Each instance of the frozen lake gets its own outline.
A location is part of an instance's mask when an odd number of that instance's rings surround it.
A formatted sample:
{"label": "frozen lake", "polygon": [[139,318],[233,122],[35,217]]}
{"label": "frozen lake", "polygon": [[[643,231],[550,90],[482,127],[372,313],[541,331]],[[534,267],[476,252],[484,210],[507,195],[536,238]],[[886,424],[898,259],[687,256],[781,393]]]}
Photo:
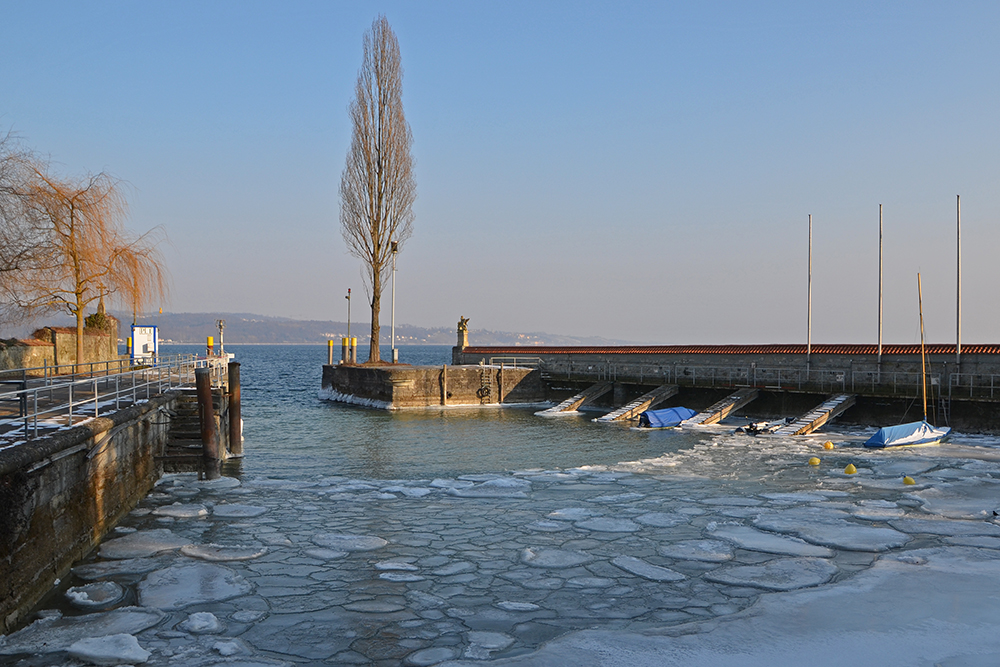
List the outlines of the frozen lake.
{"label": "frozen lake", "polygon": [[[797,439],[748,438],[723,425],[702,430],[645,433],[589,422],[589,416],[544,419],[523,408],[448,408],[389,414],[318,401],[322,347],[232,347],[242,364],[247,457],[233,477],[209,483],[188,475],[169,475],[42,605],[44,618],[0,643],[0,664],[76,665],[106,653],[119,664],[182,665],[478,664],[573,665],[992,665],[1000,663],[1000,524],[1000,438],[958,435],[944,446],[881,452],[859,448],[867,432],[838,431]],[[449,349],[402,349],[402,361],[444,363]],[[857,465],[857,475],[843,474],[848,462]]]}

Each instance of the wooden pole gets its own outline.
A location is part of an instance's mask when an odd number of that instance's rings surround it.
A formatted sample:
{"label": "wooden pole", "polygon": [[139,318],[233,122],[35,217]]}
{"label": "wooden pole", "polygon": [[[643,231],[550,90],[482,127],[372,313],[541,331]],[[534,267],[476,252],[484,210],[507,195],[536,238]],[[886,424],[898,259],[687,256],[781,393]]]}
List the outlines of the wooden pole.
{"label": "wooden pole", "polygon": [[921,347],[921,364],[923,407],[923,417],[925,422],[927,419],[927,401],[926,378],[925,346],[924,339],[924,327],[922,311],[922,293],[920,273],[918,271],[918,299],[920,323]]}
{"label": "wooden pole", "polygon": [[812,308],[812,217],[810,213],[808,217],[808,285],[807,308],[807,378],[808,376],[808,368],[811,356],[811,330]]}
{"label": "wooden pole", "polygon": [[220,468],[219,452],[211,389],[211,368],[196,368],[195,373],[197,398],[203,455],[206,475],[208,479],[216,479],[221,475]]}
{"label": "wooden pole", "polygon": [[[239,457],[243,456],[242,436],[241,399],[240,368],[240,362],[228,362],[229,400],[229,449],[232,456]],[[333,349],[331,344],[330,349],[331,358]]]}
{"label": "wooden pole", "polygon": [[878,343],[877,362],[880,375],[883,335],[883,237],[883,225],[882,204],[879,204],[879,262],[878,299]]}
{"label": "wooden pole", "polygon": [[956,364],[960,364],[961,352],[961,222],[960,195],[957,195],[957,290],[956,313]]}

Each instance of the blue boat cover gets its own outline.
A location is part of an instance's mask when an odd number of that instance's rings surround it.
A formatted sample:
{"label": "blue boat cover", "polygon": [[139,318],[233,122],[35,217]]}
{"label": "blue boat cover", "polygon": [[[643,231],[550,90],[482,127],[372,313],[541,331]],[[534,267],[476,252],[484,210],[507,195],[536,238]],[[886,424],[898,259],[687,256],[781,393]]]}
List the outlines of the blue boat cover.
{"label": "blue boat cover", "polygon": [[893,446],[918,445],[936,442],[947,436],[951,429],[947,427],[936,428],[925,421],[920,421],[896,426],[880,428],[871,438],[864,443],[865,447],[881,448]]}
{"label": "blue boat cover", "polygon": [[645,411],[640,414],[640,426],[648,428],[667,428],[676,426],[685,420],[695,416],[697,412],[688,408],[682,407],[675,407],[660,410],[650,411]]}

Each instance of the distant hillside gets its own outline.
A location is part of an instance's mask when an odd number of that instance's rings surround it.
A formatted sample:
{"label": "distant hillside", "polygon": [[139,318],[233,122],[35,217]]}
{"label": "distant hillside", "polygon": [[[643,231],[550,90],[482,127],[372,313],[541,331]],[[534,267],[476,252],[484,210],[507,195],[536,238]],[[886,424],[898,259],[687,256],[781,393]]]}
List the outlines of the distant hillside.
{"label": "distant hillside", "polygon": [[[346,322],[301,320],[242,313],[165,313],[140,319],[139,324],[158,324],[161,339],[168,343],[203,344],[208,335],[218,336],[216,321],[223,318],[226,322],[225,342],[229,344],[288,344],[321,343],[331,339],[338,341],[348,333]],[[614,345],[628,342],[597,337],[574,337],[537,332],[523,333],[470,329],[469,335],[470,345]],[[426,328],[403,324],[396,324],[396,343],[403,345],[425,344],[454,345],[456,340],[456,327]],[[358,338],[359,344],[368,343],[370,326],[368,322],[351,322],[351,334]],[[383,322],[381,333],[381,344],[390,344],[390,327]],[[123,317],[121,336],[127,336],[129,317]]]}

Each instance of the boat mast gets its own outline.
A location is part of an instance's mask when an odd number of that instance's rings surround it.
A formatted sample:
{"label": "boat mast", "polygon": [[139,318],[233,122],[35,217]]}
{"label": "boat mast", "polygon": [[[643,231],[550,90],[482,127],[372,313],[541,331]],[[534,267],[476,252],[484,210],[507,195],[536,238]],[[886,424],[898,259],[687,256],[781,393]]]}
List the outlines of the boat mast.
{"label": "boat mast", "polygon": [[921,277],[918,271],[918,299],[920,326],[921,344],[921,371],[922,385],[923,407],[923,418],[926,423],[927,417],[927,402],[925,352],[924,331],[924,325],[922,311],[922,298]]}

